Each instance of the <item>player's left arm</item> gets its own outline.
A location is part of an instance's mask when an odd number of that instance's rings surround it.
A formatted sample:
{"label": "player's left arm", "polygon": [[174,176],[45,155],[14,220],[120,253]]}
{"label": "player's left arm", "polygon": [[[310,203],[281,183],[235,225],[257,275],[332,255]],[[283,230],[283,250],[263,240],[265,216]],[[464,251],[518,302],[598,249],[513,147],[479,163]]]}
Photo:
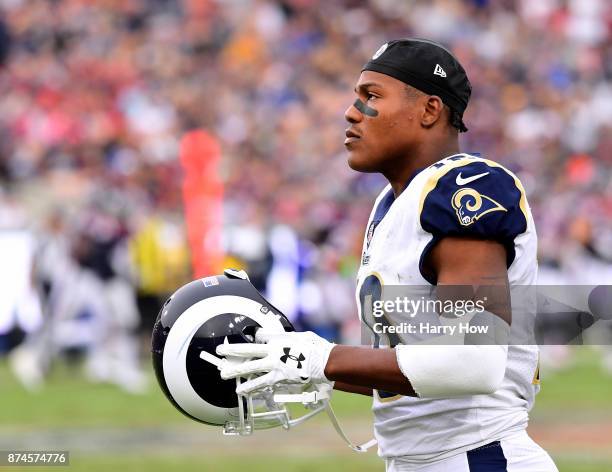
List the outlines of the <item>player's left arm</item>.
{"label": "player's left arm", "polygon": [[[222,368],[221,375],[224,379],[264,372],[268,372],[239,386],[240,394],[280,382],[337,382],[337,389],[369,395],[373,389],[410,396],[434,397],[438,398],[489,393],[497,389],[504,375],[507,346],[485,345],[400,345],[393,349],[333,345],[312,333],[288,333],[260,339],[268,344],[231,344],[219,346],[217,354],[260,359]],[[508,285],[505,247],[497,242],[473,238],[447,237],[439,241],[429,254],[426,261],[427,267],[438,280],[438,297],[457,297],[456,285],[471,288],[471,296],[484,288],[488,302],[485,306],[487,312],[494,312],[507,323],[509,319]]]}
{"label": "player's left arm", "polygon": [[504,245],[497,241],[483,239],[471,237],[446,237],[436,244],[425,260],[424,269],[432,273],[437,280],[437,292],[438,299],[446,300],[455,298],[464,300],[469,297],[464,290],[459,289],[467,286],[477,300],[485,300],[484,307],[486,311],[499,317],[509,325],[511,324],[511,304],[507,265],[507,254]]}
{"label": "player's left arm", "polygon": [[[503,319],[509,324],[510,320],[508,281],[506,263],[506,251],[503,245],[494,241],[470,238],[447,237],[441,240],[430,253],[426,263],[428,269],[438,276],[438,299],[450,298],[457,295],[457,291],[451,288],[459,286],[471,286],[480,299],[486,297],[485,309]],[[376,349],[337,345],[331,352],[324,371],[328,379],[346,384],[368,387],[409,396],[417,396],[409,378],[401,371],[395,349]],[[485,379],[480,386],[474,384],[474,393],[485,393],[492,388],[492,384]],[[495,368],[492,377],[497,379],[505,369],[505,362]],[[440,349],[445,349],[447,346],[427,346]],[[444,291],[445,286],[450,289]]]}

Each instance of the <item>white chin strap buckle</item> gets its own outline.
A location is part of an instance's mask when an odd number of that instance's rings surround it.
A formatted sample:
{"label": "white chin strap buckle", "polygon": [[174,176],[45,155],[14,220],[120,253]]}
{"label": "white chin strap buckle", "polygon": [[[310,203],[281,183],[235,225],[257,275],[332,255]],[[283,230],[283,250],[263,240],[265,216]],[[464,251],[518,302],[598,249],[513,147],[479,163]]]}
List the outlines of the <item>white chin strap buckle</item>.
{"label": "white chin strap buckle", "polygon": [[316,390],[314,391],[303,392],[299,394],[289,394],[275,393],[273,396],[274,401],[278,403],[301,403],[304,405],[310,405],[315,404],[324,400],[330,400],[330,393],[323,390]]}

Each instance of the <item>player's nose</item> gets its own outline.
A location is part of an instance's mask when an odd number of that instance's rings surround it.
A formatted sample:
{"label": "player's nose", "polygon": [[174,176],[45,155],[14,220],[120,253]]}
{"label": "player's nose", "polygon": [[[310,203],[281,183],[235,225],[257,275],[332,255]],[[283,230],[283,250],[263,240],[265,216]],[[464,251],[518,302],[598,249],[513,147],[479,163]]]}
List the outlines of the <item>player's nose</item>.
{"label": "player's nose", "polygon": [[353,105],[355,104],[351,104],[346,110],[344,116],[346,121],[350,123],[356,123],[361,121],[363,117],[363,116],[359,110]]}

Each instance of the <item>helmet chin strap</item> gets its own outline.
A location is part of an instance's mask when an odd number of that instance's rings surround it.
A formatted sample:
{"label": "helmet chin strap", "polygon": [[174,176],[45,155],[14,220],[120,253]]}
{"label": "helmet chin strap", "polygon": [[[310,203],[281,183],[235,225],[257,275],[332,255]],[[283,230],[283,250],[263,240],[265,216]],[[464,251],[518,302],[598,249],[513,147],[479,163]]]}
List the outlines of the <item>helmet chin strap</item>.
{"label": "helmet chin strap", "polygon": [[331,423],[338,434],[346,443],[353,451],[362,453],[365,452],[372,447],[377,444],[377,440],[373,438],[366,442],[360,445],[354,445],[349,439],[346,435],[337,418],[328,400],[325,403],[325,410]]}
{"label": "helmet chin strap", "polygon": [[376,439],[372,439],[360,445],[355,445],[347,436],[340,424],[334,412],[330,402],[333,389],[333,385],[324,383],[315,385],[315,390],[303,392],[298,394],[286,394],[278,393],[273,396],[275,402],[282,403],[301,403],[306,406],[319,404],[313,411],[295,420],[290,420],[290,426],[294,426],[300,424],[315,415],[324,410],[337,433],[354,452],[365,452],[377,443]]}

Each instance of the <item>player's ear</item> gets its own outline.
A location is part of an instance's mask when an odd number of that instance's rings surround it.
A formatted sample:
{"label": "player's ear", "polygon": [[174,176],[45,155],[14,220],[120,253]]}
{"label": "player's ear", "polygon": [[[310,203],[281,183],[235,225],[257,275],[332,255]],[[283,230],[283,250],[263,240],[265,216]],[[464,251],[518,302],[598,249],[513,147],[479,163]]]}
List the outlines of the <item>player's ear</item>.
{"label": "player's ear", "polygon": [[429,128],[435,124],[441,117],[443,113],[444,105],[440,97],[433,95],[423,97],[425,101],[424,104],[421,119],[421,125],[427,128]]}

